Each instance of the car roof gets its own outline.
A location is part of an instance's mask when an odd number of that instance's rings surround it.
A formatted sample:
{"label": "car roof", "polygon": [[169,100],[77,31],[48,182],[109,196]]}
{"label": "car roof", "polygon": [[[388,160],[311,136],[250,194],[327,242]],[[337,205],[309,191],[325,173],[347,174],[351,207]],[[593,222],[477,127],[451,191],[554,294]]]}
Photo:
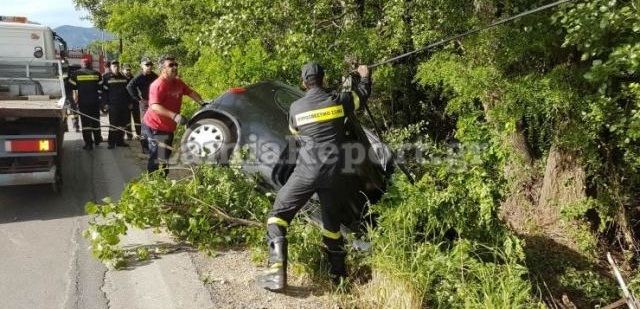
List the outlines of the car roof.
{"label": "car roof", "polygon": [[299,96],[304,96],[304,92],[298,88],[292,86],[288,84],[278,81],[270,80],[260,82],[244,87],[248,92],[268,90],[279,88],[284,88],[293,92],[301,95]]}

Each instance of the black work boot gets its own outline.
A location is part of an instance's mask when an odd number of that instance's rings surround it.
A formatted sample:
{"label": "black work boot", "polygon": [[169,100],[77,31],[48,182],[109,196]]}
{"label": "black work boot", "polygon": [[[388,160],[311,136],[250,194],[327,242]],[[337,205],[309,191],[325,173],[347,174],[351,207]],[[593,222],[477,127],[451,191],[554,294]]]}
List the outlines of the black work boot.
{"label": "black work boot", "polygon": [[335,284],[340,284],[341,280],[346,279],[347,276],[345,260],[346,256],[346,252],[343,250],[338,251],[330,250],[325,248],[325,252],[327,256],[329,264],[329,275],[331,279]]}
{"label": "black work boot", "polygon": [[263,274],[257,278],[257,284],[261,287],[270,291],[279,292],[284,290],[287,286],[287,241],[285,237],[277,237],[268,240],[269,252],[269,269]]}

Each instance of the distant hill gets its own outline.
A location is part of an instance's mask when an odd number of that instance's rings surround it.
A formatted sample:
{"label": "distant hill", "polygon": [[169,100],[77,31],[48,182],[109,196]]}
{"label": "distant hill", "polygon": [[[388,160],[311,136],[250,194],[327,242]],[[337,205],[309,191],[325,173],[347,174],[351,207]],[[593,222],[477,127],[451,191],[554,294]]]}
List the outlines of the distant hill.
{"label": "distant hill", "polygon": [[[53,30],[59,35],[66,41],[69,48],[82,48],[86,47],[89,43],[93,41],[102,39],[102,35],[100,30],[96,28],[90,28],[65,25],[57,27]],[[104,40],[110,40],[115,39],[113,35],[107,32],[104,32]]]}

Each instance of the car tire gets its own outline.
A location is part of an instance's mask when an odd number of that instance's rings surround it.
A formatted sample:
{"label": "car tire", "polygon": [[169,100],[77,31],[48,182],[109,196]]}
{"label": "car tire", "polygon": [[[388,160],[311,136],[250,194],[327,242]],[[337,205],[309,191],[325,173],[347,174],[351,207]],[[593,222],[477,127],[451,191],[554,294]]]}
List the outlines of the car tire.
{"label": "car tire", "polygon": [[211,163],[220,164],[227,164],[234,149],[236,142],[231,130],[227,124],[219,119],[205,118],[196,121],[188,127],[183,136],[181,143],[182,154],[186,163],[195,164]]}

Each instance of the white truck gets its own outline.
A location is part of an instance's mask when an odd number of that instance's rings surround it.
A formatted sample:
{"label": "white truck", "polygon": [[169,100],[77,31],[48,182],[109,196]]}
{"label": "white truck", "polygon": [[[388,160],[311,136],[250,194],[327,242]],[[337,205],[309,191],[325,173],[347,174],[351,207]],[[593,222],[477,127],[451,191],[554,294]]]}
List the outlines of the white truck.
{"label": "white truck", "polygon": [[62,184],[61,166],[64,134],[66,127],[66,113],[64,108],[66,103],[65,83],[63,75],[63,68],[66,49],[66,43],[48,27],[28,22],[26,18],[0,16],[0,186],[35,184],[51,184],[54,191],[58,192]]}

